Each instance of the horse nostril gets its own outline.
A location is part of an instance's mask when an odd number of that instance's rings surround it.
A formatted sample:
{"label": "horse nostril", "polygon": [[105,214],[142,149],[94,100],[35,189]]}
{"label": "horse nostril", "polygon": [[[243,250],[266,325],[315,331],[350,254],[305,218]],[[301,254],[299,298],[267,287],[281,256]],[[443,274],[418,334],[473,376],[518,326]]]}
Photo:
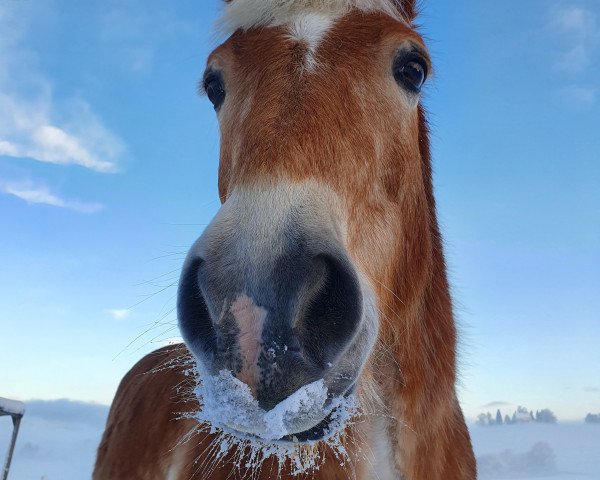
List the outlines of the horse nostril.
{"label": "horse nostril", "polygon": [[298,313],[297,320],[295,327],[305,353],[323,370],[338,357],[356,334],[362,314],[362,297],[360,285],[356,274],[348,261],[328,254],[319,254],[312,259],[312,268],[300,300],[301,307]]}
{"label": "horse nostril", "polygon": [[197,257],[188,261],[182,270],[178,290],[177,309],[179,328],[186,343],[207,358],[213,357],[217,342],[215,329],[210,317],[209,311],[201,289],[199,277],[200,269],[203,263],[203,258]]}

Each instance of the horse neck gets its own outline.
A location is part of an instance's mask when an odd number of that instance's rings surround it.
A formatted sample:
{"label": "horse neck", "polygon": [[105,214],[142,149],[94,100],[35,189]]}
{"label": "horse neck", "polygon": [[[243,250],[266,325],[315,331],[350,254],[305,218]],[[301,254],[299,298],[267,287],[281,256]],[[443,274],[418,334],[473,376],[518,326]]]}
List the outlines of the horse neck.
{"label": "horse neck", "polygon": [[414,204],[408,219],[403,219],[404,225],[397,241],[387,277],[378,288],[381,333],[378,348],[375,354],[375,371],[381,372],[379,381],[388,412],[399,424],[415,430],[430,429],[434,432],[437,422],[443,421],[456,406],[455,387],[456,333],[442,244],[438,226],[433,189],[428,130],[423,110],[419,109],[420,119],[419,147],[422,165],[424,192],[423,200]]}

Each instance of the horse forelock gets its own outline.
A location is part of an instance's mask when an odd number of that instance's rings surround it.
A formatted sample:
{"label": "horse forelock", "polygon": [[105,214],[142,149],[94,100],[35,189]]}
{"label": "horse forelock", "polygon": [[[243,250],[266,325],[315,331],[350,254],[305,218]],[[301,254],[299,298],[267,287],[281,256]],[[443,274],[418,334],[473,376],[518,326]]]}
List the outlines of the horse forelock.
{"label": "horse forelock", "polygon": [[412,22],[413,10],[412,2],[404,2],[400,0],[225,0],[225,6],[223,14],[217,24],[219,30],[225,34],[230,34],[239,29],[245,30],[255,27],[278,26],[294,22],[298,16],[306,14],[319,14],[332,17],[340,17],[354,9],[366,12],[380,12],[406,23]]}

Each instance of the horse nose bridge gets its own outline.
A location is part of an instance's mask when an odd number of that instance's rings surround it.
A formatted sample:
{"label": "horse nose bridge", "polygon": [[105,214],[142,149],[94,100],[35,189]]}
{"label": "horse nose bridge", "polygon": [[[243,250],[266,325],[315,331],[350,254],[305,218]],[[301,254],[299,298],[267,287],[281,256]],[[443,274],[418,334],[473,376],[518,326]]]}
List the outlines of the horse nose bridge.
{"label": "horse nose bridge", "polygon": [[329,251],[333,245],[343,250],[344,230],[339,199],[327,187],[309,182],[294,183],[282,181],[273,184],[238,187],[231,194],[207,228],[193,249],[197,255],[205,259],[221,263],[220,268],[236,267],[237,272],[246,271],[265,274],[273,267],[275,258],[300,256],[302,249],[316,251]]}
{"label": "horse nose bridge", "polygon": [[218,213],[202,235],[194,248],[201,257],[216,257],[235,262],[239,268],[249,264],[256,269],[261,259],[283,253],[286,231],[297,220],[294,216],[294,210],[302,209],[300,201],[295,201],[279,191],[239,188],[234,191],[222,206]]}

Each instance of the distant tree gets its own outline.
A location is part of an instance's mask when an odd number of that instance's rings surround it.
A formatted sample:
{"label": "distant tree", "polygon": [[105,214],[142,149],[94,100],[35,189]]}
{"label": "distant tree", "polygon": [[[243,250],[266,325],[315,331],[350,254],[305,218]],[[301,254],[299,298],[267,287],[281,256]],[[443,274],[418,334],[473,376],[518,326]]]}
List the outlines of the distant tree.
{"label": "distant tree", "polygon": [[552,424],[557,423],[557,418],[556,416],[551,410],[547,409],[542,409],[536,417],[536,422],[543,423],[548,423]]}
{"label": "distant tree", "polygon": [[512,423],[511,420],[511,419],[508,414],[506,416],[505,414],[504,420],[504,424],[508,425]]}
{"label": "distant tree", "polygon": [[510,423],[527,423],[531,421],[530,411],[525,407],[521,406],[519,406],[512,416],[512,422]]}
{"label": "distant tree", "polygon": [[531,409],[530,414],[531,421],[535,421],[535,418],[532,410]]}
{"label": "distant tree", "polygon": [[499,409],[498,408],[496,415],[496,425],[501,425],[503,424],[503,420],[502,415]]}
{"label": "distant tree", "polygon": [[482,426],[486,426],[487,424],[487,418],[486,414],[482,413],[478,415],[476,422],[477,425]]}
{"label": "distant tree", "polygon": [[596,414],[588,413],[585,418],[585,423],[592,424],[600,424],[600,413],[598,414]]}
{"label": "distant tree", "polygon": [[477,425],[482,426],[488,426],[495,425],[497,420],[495,419],[494,418],[490,412],[485,412],[487,413],[482,413],[478,415],[476,422]]}

